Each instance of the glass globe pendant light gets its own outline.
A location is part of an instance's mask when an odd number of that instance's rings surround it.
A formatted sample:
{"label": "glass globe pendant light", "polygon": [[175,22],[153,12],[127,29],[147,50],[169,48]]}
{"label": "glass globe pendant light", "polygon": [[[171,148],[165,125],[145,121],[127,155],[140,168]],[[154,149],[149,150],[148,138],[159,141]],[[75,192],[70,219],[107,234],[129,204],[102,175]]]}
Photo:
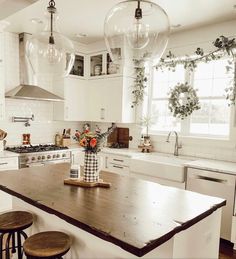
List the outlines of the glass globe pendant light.
{"label": "glass globe pendant light", "polygon": [[166,48],[168,41],[170,30],[169,20],[167,15],[161,7],[154,3],[147,0],[128,0],[115,5],[108,13],[105,19],[104,28],[104,35],[107,48],[114,64],[123,65],[134,66],[137,60],[140,65],[148,61],[153,65],[157,64],[159,60]]}
{"label": "glass globe pendant light", "polygon": [[35,73],[39,75],[52,74],[55,76],[65,76],[69,74],[74,63],[74,57],[75,59],[74,50],[74,46],[72,42],[66,37],[58,31],[57,26],[57,22],[58,18],[54,0],[50,0],[47,9],[47,13],[48,23],[44,30],[41,32],[32,36],[26,43],[26,53],[33,68]]}

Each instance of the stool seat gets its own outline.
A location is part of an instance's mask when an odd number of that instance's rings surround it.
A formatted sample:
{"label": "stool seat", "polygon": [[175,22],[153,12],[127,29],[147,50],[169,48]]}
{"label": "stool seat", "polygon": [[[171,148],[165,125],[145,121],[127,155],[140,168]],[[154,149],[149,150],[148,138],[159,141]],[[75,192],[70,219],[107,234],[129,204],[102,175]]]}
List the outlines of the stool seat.
{"label": "stool seat", "polygon": [[0,216],[0,232],[4,233],[7,232],[18,231],[23,230],[27,228],[33,224],[33,217],[31,213],[24,211],[11,211],[13,212],[8,212],[1,215]]}
{"label": "stool seat", "polygon": [[35,234],[31,236],[24,242],[23,247],[26,256],[30,257],[41,258],[60,257],[67,253],[69,250],[71,245],[71,241],[70,237],[66,234],[62,232],[54,231],[49,231],[45,232],[42,232]]}

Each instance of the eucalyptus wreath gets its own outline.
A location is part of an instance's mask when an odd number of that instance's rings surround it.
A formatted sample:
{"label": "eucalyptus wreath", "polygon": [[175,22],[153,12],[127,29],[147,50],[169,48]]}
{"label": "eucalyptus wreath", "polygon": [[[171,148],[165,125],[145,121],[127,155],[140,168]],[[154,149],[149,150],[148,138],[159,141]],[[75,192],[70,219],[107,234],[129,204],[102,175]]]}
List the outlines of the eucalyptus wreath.
{"label": "eucalyptus wreath", "polygon": [[[195,89],[187,83],[181,83],[183,84],[178,83],[174,88],[170,90],[169,95],[169,102],[168,107],[173,114],[173,116],[178,118],[183,119],[191,115],[194,110],[198,110],[202,107],[200,107],[199,99],[198,97]],[[185,98],[181,101],[181,94],[185,94]]]}

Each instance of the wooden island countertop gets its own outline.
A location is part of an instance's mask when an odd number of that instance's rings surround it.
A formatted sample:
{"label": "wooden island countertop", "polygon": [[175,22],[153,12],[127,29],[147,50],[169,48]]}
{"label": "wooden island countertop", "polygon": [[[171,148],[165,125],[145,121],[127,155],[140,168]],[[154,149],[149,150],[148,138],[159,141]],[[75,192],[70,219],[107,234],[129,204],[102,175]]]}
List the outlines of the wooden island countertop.
{"label": "wooden island countertop", "polygon": [[69,176],[70,164],[56,164],[53,165],[1,172],[0,177],[0,190],[4,191],[24,201],[49,213],[53,214],[75,226],[80,228],[102,239],[112,243],[137,256],[142,256],[165,242],[181,231],[185,230],[208,216],[218,209],[226,204],[225,200],[174,188],[162,186],[158,184],[133,178],[122,176],[107,172],[101,172],[101,179],[112,184],[111,188],[86,188],[64,185],[63,180]]}

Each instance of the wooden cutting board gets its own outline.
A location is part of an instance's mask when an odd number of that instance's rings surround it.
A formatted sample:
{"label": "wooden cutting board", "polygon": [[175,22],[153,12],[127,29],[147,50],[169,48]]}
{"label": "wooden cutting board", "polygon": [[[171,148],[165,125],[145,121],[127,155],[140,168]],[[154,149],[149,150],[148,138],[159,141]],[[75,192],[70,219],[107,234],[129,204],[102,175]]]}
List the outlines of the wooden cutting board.
{"label": "wooden cutting board", "polygon": [[84,178],[75,179],[73,179],[67,178],[69,179],[64,179],[64,184],[67,185],[72,185],[82,187],[88,188],[99,187],[106,188],[110,188],[111,184],[112,183],[105,182],[104,183],[102,179],[101,179],[97,182],[86,182],[82,179]]}

